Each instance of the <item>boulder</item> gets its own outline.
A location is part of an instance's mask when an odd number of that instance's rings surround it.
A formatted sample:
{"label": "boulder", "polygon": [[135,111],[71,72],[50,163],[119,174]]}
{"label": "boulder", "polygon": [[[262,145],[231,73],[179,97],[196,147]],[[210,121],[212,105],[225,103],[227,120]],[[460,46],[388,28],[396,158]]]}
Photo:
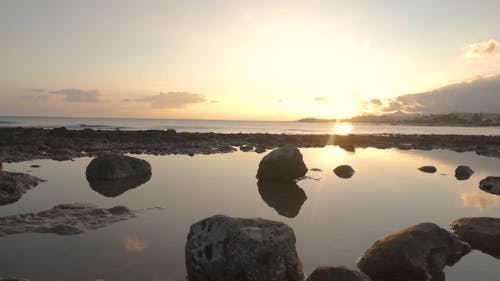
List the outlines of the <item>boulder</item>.
{"label": "boulder", "polygon": [[298,148],[290,145],[286,145],[272,151],[262,158],[260,162],[257,174],[257,178],[263,180],[269,180],[288,181],[297,179],[304,176],[308,169],[303,161],[303,157]]}
{"label": "boulder", "polygon": [[343,266],[338,267],[327,266],[323,267],[319,267],[314,270],[305,281],[371,281],[370,277],[363,273]]}
{"label": "boulder", "polygon": [[88,166],[86,170],[86,176],[88,181],[100,181],[124,179],[151,177],[151,166],[147,161],[140,159],[119,154],[104,154],[93,159]]}
{"label": "boulder", "polygon": [[338,176],[338,177],[346,179],[350,178],[354,175],[355,171],[354,170],[351,166],[347,165],[341,165],[337,167],[332,171]]}
{"label": "boulder", "polygon": [[435,173],[437,170],[435,166],[423,166],[417,169],[419,170],[426,173]]}
{"label": "boulder", "polygon": [[4,172],[0,172],[0,206],[12,203],[17,201],[29,190],[37,186],[40,182],[44,182],[44,180],[27,174],[17,173]]}
{"label": "boulder", "polygon": [[238,148],[242,151],[245,152],[249,152],[254,150],[254,147],[250,145],[242,145]]}
{"label": "boulder", "polygon": [[261,153],[265,152],[266,150],[266,148],[262,146],[258,146],[255,148],[255,152],[260,154]]}
{"label": "boulder", "polygon": [[415,281],[444,280],[444,274],[443,270],[446,265],[451,266],[460,260],[465,255],[471,251],[470,245],[460,240],[453,234],[432,223],[421,223],[399,231],[383,239],[376,242],[358,259],[357,264],[359,268],[373,279],[407,281]]}
{"label": "boulder", "polygon": [[450,230],[457,235],[463,240],[469,243],[473,248],[493,256],[498,259],[500,259],[500,219],[487,217],[476,217],[472,218],[461,218],[450,223]]}
{"label": "boulder", "polygon": [[480,181],[480,186],[479,184],[480,189],[489,193],[500,195],[500,177],[489,176],[484,179]]}
{"label": "boulder", "polygon": [[297,216],[301,208],[307,197],[303,189],[298,186],[294,181],[287,182],[279,181],[264,181],[260,180],[257,183],[260,196],[269,206],[273,208],[281,215],[289,218],[293,218]]}
{"label": "boulder", "polygon": [[470,178],[474,172],[469,166],[461,165],[455,169],[455,178],[458,180],[466,180]]}
{"label": "boulder", "polygon": [[69,235],[82,233],[92,229],[97,229],[116,222],[132,218],[136,216],[136,212],[129,209],[123,206],[118,206],[107,209],[98,207],[92,204],[86,203],[73,203],[71,204],[61,204],[47,210],[37,213],[28,213],[4,217],[0,217],[0,236],[30,232],[45,233],[53,233],[61,235]]}
{"label": "boulder", "polygon": [[186,267],[189,281],[232,281],[236,280],[255,281],[265,280],[282,281],[299,281],[304,280],[302,265],[295,248],[295,235],[292,229],[284,223],[260,219],[234,218],[221,215],[216,215],[202,220],[191,225],[185,248],[185,255]]}

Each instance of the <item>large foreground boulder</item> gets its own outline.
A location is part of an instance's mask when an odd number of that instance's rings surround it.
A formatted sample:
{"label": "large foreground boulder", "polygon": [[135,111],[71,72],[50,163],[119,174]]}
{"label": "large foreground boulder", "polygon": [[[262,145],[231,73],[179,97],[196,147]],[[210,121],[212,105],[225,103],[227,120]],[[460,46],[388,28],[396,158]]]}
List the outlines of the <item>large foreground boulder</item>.
{"label": "large foreground boulder", "polygon": [[71,204],[62,204],[38,213],[28,213],[4,217],[0,217],[0,237],[7,235],[31,232],[44,233],[53,233],[61,235],[69,235],[82,233],[86,231],[103,227],[116,222],[132,218],[136,216],[135,212],[123,206],[118,206],[107,209],[98,207],[89,203],[73,203]]}
{"label": "large foreground boulder", "polygon": [[275,209],[280,215],[290,218],[293,218],[297,216],[301,208],[307,197],[303,189],[298,186],[295,182],[267,181],[259,180],[257,184],[259,193],[264,201],[271,207]]}
{"label": "large foreground boulder", "polygon": [[237,280],[254,281],[268,280],[279,281],[299,281],[304,279],[301,262],[297,254],[295,246],[295,236],[293,230],[284,223],[260,219],[233,218],[221,215],[217,215],[202,220],[191,225],[185,249],[185,259],[189,281],[233,281]]}
{"label": "large foreground boulder", "polygon": [[106,154],[95,158],[91,161],[86,170],[86,177],[92,189],[105,196],[110,197],[114,197],[119,195],[130,189],[137,187],[148,181],[151,177],[151,166],[147,161],[140,159],[118,154]]}
{"label": "large foreground boulder", "polygon": [[272,151],[262,158],[261,162],[260,162],[257,174],[257,178],[263,180],[268,180],[289,181],[297,179],[304,176],[308,169],[303,161],[303,157],[298,148],[290,145],[286,145],[284,146]]}
{"label": "large foreground boulder", "polygon": [[305,281],[371,281],[369,276],[361,272],[343,266],[337,267],[333,267],[330,266],[326,267],[319,267],[314,270]]}
{"label": "large foreground boulder", "polygon": [[473,218],[461,218],[450,223],[450,230],[457,235],[463,240],[469,243],[473,248],[493,256],[500,260],[500,219],[487,217],[477,217]]}
{"label": "large foreground boulder", "polygon": [[466,180],[470,178],[474,173],[474,169],[473,171],[469,166],[461,165],[455,169],[455,178],[458,180]]}
{"label": "large foreground boulder", "polygon": [[355,171],[354,170],[351,166],[347,165],[341,165],[337,167],[332,171],[338,176],[338,177],[346,179],[350,178],[354,175]]}
{"label": "large foreground boulder", "polygon": [[479,184],[480,189],[489,193],[500,195],[500,177],[489,176],[484,179],[480,181],[480,186]]}
{"label": "large foreground boulder", "polygon": [[40,182],[44,182],[44,180],[27,174],[17,173],[12,173],[4,171],[0,171],[0,206],[12,203],[17,201],[29,190],[37,186]]}
{"label": "large foreground boulder", "polygon": [[444,279],[444,274],[443,270],[446,265],[451,266],[460,260],[465,255],[471,251],[470,245],[461,241],[453,234],[432,223],[421,223],[399,231],[383,239],[378,241],[361,256],[357,262],[359,268],[373,279],[379,280],[418,281],[439,280]]}

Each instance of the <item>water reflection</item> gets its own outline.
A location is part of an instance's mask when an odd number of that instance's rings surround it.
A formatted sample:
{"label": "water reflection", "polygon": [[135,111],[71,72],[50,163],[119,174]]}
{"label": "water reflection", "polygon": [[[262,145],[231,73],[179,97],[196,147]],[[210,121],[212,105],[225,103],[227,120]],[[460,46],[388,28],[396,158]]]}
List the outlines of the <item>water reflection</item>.
{"label": "water reflection", "polygon": [[123,238],[122,243],[126,251],[131,252],[142,252],[148,246],[146,242],[137,237],[133,236],[127,236]]}
{"label": "water reflection", "polygon": [[265,181],[260,180],[257,184],[260,196],[269,206],[273,208],[281,215],[285,217],[292,218],[297,216],[303,204],[307,197],[303,189],[301,188],[293,181],[289,182]]}
{"label": "water reflection", "polygon": [[339,122],[341,123],[336,123],[333,128],[333,133],[339,135],[347,135],[351,133],[352,131],[352,125],[348,123],[344,122]]}
{"label": "water reflection", "polygon": [[462,201],[463,206],[468,207],[473,207],[477,209],[482,212],[488,209],[496,207],[500,207],[500,197],[494,195],[490,195],[478,190],[475,190],[470,192],[464,192],[460,193],[460,197]]}
{"label": "water reflection", "polygon": [[116,180],[94,180],[87,178],[87,180],[91,188],[102,195],[108,197],[115,197],[122,194],[128,190],[135,188],[145,183],[150,180],[151,174],[141,178],[131,178]]}

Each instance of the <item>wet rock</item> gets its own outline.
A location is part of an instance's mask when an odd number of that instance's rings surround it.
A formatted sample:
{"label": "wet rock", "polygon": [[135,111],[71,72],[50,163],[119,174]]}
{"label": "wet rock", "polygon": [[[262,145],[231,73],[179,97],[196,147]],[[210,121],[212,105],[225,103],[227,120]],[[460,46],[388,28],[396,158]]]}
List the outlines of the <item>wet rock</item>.
{"label": "wet rock", "polygon": [[32,168],[39,168],[40,166],[41,165],[34,164],[29,166]]}
{"label": "wet rock", "polygon": [[189,281],[232,281],[236,280],[257,281],[265,280],[286,281],[299,281],[304,280],[301,262],[297,254],[295,246],[296,239],[293,230],[284,223],[260,219],[234,218],[220,215],[216,215],[202,220],[191,225],[185,249],[186,267]]}
{"label": "wet rock", "polygon": [[419,170],[426,173],[435,173],[437,170],[435,166],[423,166],[417,169]]}
{"label": "wet rock", "polygon": [[0,236],[30,232],[45,233],[53,233],[61,235],[69,235],[82,233],[91,230],[101,228],[114,223],[132,218],[136,216],[136,212],[120,205],[109,209],[101,208],[89,203],[73,203],[71,204],[62,204],[38,213],[28,213],[4,217],[0,217]]}
{"label": "wet rock", "polygon": [[421,223],[399,231],[381,240],[379,240],[358,259],[357,264],[359,268],[373,279],[407,281],[424,281],[445,279],[443,270],[446,265],[451,266],[457,262],[465,255],[471,251],[470,245],[461,241],[453,234],[432,223]]}
{"label": "wet rock", "polygon": [[266,150],[266,148],[261,146],[259,146],[255,148],[255,152],[260,154],[261,153],[265,152]]}
{"label": "wet rock", "polygon": [[493,157],[500,158],[500,151],[499,151],[496,149],[490,147],[482,146],[477,146],[475,150],[476,154],[488,157]]}
{"label": "wet rock", "polygon": [[335,267],[328,266],[326,267],[319,267],[314,270],[305,281],[371,281],[370,277],[363,273],[343,266]]}
{"label": "wet rock", "polygon": [[349,152],[355,152],[355,146],[350,144],[343,144],[338,146],[341,148]]}
{"label": "wet rock", "polygon": [[493,256],[498,259],[500,259],[500,219],[487,217],[477,217],[473,218],[461,218],[450,223],[450,230],[457,235],[463,240],[469,243],[473,248]]}
{"label": "wet rock", "polygon": [[354,170],[351,166],[347,165],[341,165],[337,167],[332,171],[338,176],[338,177],[346,179],[350,178],[354,175],[355,171]]}
{"label": "wet rock", "polygon": [[17,201],[29,190],[37,186],[40,182],[44,182],[44,180],[27,174],[17,173],[12,173],[4,171],[0,173],[0,205],[4,205],[12,203]]}
{"label": "wet rock", "polygon": [[254,150],[254,147],[250,145],[242,145],[238,148],[242,151],[245,152],[249,152]]}
{"label": "wet rock", "polygon": [[458,180],[466,180],[470,178],[474,173],[474,169],[473,171],[469,166],[461,165],[455,169],[455,178]]}
{"label": "wet rock", "polygon": [[480,186],[479,184],[480,189],[489,193],[500,195],[500,177],[489,176],[484,179],[480,181]]}
{"label": "wet rock", "polygon": [[94,158],[87,167],[86,172],[86,177],[89,182],[100,181],[105,181],[125,179],[143,178],[151,176],[151,166],[147,161],[140,159],[119,154],[106,154]]}
{"label": "wet rock", "polygon": [[310,171],[317,172],[322,172],[323,170],[319,168],[311,168]]}
{"label": "wet rock", "polygon": [[281,215],[289,218],[293,218],[297,216],[301,208],[307,197],[303,189],[298,186],[294,181],[287,182],[279,181],[266,181],[260,180],[257,183],[260,196],[269,206],[273,208]]}
{"label": "wet rock", "polygon": [[294,180],[304,176],[307,172],[307,168],[303,161],[303,157],[298,148],[290,145],[286,145],[284,146],[272,151],[264,157],[260,162],[257,174],[257,178],[263,180],[278,180],[285,181]]}

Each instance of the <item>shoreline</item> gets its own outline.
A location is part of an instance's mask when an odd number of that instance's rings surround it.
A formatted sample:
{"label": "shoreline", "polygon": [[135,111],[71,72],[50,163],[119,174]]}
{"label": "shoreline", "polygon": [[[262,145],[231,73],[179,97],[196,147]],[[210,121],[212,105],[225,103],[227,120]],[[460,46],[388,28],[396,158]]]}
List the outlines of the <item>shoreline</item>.
{"label": "shoreline", "polygon": [[325,135],[246,133],[229,134],[221,133],[193,133],[177,132],[173,130],[144,130],[140,131],[100,130],[87,129],[81,130],[70,130],[63,128],[48,129],[32,128],[0,128],[0,162],[18,162],[39,159],[50,159],[62,161],[80,157],[94,156],[107,152],[120,153],[166,155],[171,154],[195,155],[200,154],[228,153],[244,147],[246,151],[256,151],[260,153],[286,144],[290,144],[298,147],[323,147],[327,145],[338,145],[350,151],[356,148],[364,148],[368,147],[382,149],[395,148],[404,150],[413,149],[422,150],[445,149],[458,152],[473,151],[480,155],[500,158],[500,136],[472,135],[444,135],[422,134],[404,135],[398,134],[356,135]]}

